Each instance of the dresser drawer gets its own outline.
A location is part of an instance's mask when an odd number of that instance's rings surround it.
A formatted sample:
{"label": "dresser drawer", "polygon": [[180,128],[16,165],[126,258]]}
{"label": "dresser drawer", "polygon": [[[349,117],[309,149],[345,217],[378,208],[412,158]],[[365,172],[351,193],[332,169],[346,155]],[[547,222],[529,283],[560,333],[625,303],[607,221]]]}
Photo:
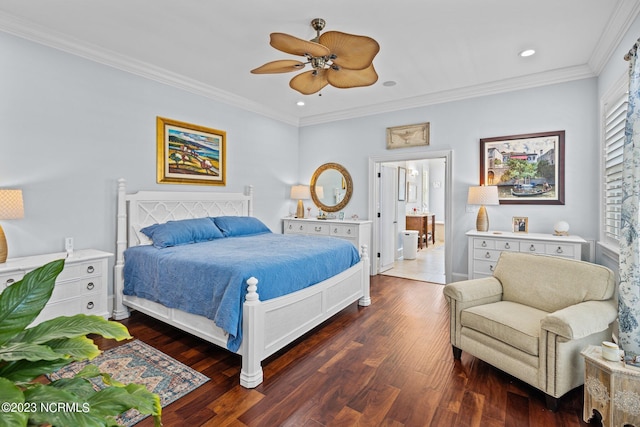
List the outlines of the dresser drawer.
{"label": "dresser drawer", "polygon": [[78,298],[74,298],[62,300],[55,302],[49,302],[40,313],[32,325],[60,316],[72,316],[77,314],[98,315],[103,315],[107,310],[106,301],[98,295],[89,295]]}
{"label": "dresser drawer", "polygon": [[0,292],[7,287],[21,280],[24,276],[25,272],[21,270],[19,271],[15,271],[10,273],[0,274]]}
{"label": "dresser drawer", "polygon": [[492,276],[497,260],[491,261],[477,260],[474,264],[473,278],[475,278]]}
{"label": "dresser drawer", "polygon": [[325,223],[317,222],[313,222],[315,223],[310,223],[306,224],[307,230],[307,234],[312,235],[320,235],[327,236],[330,234],[330,230],[331,226],[329,224]]}
{"label": "dresser drawer", "polygon": [[500,255],[501,251],[497,250],[479,249],[475,249],[473,256],[474,260],[483,261],[481,260],[488,261],[497,261]]}
{"label": "dresser drawer", "polygon": [[503,251],[513,251],[517,252],[520,251],[520,242],[519,242],[515,240],[511,240],[497,239],[495,242],[495,249]]}
{"label": "dresser drawer", "polygon": [[545,254],[546,252],[545,243],[541,242],[525,241],[524,242],[520,242],[519,251],[524,253],[539,254]]}
{"label": "dresser drawer", "polygon": [[496,242],[495,240],[485,239],[474,239],[473,242],[473,247],[476,248],[491,249],[495,249],[496,247]]}
{"label": "dresser drawer", "polygon": [[576,256],[575,245],[565,244],[545,244],[545,254],[552,255],[562,257],[575,258]]}
{"label": "dresser drawer", "polygon": [[102,275],[102,262],[99,260],[92,260],[94,261],[89,261],[71,264],[67,262],[64,269],[60,274],[57,279],[59,281],[74,279],[89,275]]}
{"label": "dresser drawer", "polygon": [[59,301],[77,297],[81,295],[99,295],[102,289],[102,277],[90,277],[77,280],[60,282],[57,282],[50,299],[48,303],[54,303]]}
{"label": "dresser drawer", "polygon": [[358,230],[357,226],[349,225],[330,225],[329,229],[330,229],[330,236],[349,238],[358,238]]}
{"label": "dresser drawer", "polygon": [[307,224],[300,222],[291,222],[287,221],[286,223],[285,221],[285,228],[284,232],[287,233],[295,233],[306,234],[306,226]]}

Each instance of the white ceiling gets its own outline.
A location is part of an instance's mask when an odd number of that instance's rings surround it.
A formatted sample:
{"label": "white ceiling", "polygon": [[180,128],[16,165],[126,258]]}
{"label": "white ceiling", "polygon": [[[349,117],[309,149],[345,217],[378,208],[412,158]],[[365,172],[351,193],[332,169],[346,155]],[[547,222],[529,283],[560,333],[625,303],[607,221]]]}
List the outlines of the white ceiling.
{"label": "white ceiling", "polygon": [[[0,0],[0,31],[4,31],[290,123],[302,126],[522,88],[597,76],[640,10],[640,0],[400,0],[393,2],[378,0],[321,0],[313,2],[282,0],[207,1],[203,0]],[[252,75],[250,70],[268,61],[296,58],[270,47],[270,32],[282,32],[309,40],[316,34],[309,24],[316,17],[326,19],[326,29],[369,36],[377,40],[381,48],[373,63],[380,77],[374,86],[348,89],[325,88],[319,95],[304,96],[289,88],[288,81],[296,74]],[[534,48],[538,52],[533,57],[521,58],[516,54],[526,48]],[[385,81],[396,81],[395,87],[383,86]],[[298,99],[307,102],[304,107],[295,106]]]}

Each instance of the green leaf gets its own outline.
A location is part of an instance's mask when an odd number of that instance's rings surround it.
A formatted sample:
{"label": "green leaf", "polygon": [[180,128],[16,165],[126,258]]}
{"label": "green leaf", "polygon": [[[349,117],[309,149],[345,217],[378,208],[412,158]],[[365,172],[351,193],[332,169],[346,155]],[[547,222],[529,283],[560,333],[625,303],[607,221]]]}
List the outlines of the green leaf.
{"label": "green leaf", "polygon": [[76,395],[66,390],[43,384],[38,384],[33,387],[28,389],[24,393],[26,402],[31,402],[36,403],[37,411],[30,414],[30,420],[39,423],[47,423],[56,426],[75,426],[102,427],[109,424],[102,420],[100,416],[92,413],[91,406],[88,402]]}
{"label": "green leaf", "polygon": [[62,354],[58,353],[46,345],[35,344],[21,342],[11,343],[0,347],[0,360],[7,361],[11,361],[26,360],[30,361],[47,360],[56,360],[64,358],[66,357]]}
{"label": "green leaf", "polygon": [[76,377],[70,378],[62,378],[54,381],[49,384],[52,387],[58,388],[74,394],[84,400],[88,399],[92,394],[96,393],[93,383],[86,379],[75,376]]}
{"label": "green leaf", "polygon": [[49,300],[57,277],[64,267],[64,260],[56,260],[26,274],[23,279],[5,289],[0,295],[0,345],[4,344],[21,332],[34,320]]}
{"label": "green leaf", "polygon": [[58,354],[68,356],[73,360],[77,361],[89,359],[93,359],[101,353],[99,349],[92,340],[84,336],[65,339],[58,339],[46,342],[47,345]]}
{"label": "green leaf", "polygon": [[[10,381],[4,378],[0,378],[0,403],[6,404],[17,403],[22,403],[25,401],[23,392]],[[28,419],[27,413],[15,411],[7,411],[3,409],[1,413],[0,422],[0,427],[26,426]]]}
{"label": "green leaf", "polygon": [[125,387],[109,387],[99,391],[88,399],[92,413],[102,416],[112,415],[121,413],[132,408],[137,409],[140,413],[153,415],[156,420],[160,420],[161,408],[160,399],[158,395],[150,392],[142,385],[136,384],[130,384]]}
{"label": "green leaf", "polygon": [[30,381],[41,375],[51,373],[64,366],[69,365],[69,359],[59,359],[54,361],[42,360],[31,362],[25,360],[21,360],[14,362],[10,362],[0,368],[0,377],[4,377],[15,382],[25,382]]}
{"label": "green leaf", "polygon": [[126,389],[130,394],[132,401],[132,406],[136,408],[140,413],[153,415],[155,420],[154,421],[156,427],[162,426],[161,417],[162,408],[159,395],[148,391],[145,386],[138,384],[132,384],[127,384]]}
{"label": "green leaf", "polygon": [[89,334],[98,334],[106,338],[115,339],[119,341],[132,338],[129,334],[127,328],[120,323],[106,320],[100,316],[80,314],[68,317],[58,317],[41,323],[32,328],[25,330],[23,334],[15,338],[15,340],[37,343],[43,343],[51,340],[63,338],[72,338]]}

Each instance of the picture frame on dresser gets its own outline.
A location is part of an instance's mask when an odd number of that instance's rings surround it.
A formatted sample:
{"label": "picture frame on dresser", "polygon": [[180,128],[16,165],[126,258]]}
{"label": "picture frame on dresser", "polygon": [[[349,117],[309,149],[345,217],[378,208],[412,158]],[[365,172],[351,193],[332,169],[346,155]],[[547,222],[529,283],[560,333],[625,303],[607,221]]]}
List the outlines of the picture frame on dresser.
{"label": "picture frame on dresser", "polygon": [[515,233],[528,233],[528,228],[529,226],[528,221],[528,217],[513,217],[512,222],[513,230],[511,230]]}
{"label": "picture frame on dresser", "polygon": [[565,205],[564,179],[565,169],[564,152],[565,130],[556,131],[504,136],[480,139],[480,185],[498,186],[499,204],[522,204]]}
{"label": "picture frame on dresser", "polygon": [[157,182],[174,184],[226,185],[226,132],[224,131],[161,117],[157,117],[156,121],[157,143]]}

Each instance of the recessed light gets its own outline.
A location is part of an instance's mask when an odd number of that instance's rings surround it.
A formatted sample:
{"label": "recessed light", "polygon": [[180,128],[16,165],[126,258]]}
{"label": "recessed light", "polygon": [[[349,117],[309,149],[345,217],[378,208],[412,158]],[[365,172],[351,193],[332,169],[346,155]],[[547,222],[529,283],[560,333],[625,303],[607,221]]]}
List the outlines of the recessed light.
{"label": "recessed light", "polygon": [[304,106],[305,104],[305,102],[303,101],[299,101],[295,104],[298,106]]}
{"label": "recessed light", "polygon": [[385,81],[384,83],[383,81],[383,86],[390,87],[395,86],[397,83],[394,81]]}
{"label": "recessed light", "polygon": [[534,55],[536,51],[533,49],[528,49],[521,51],[519,54],[519,56],[524,57],[528,57]]}

